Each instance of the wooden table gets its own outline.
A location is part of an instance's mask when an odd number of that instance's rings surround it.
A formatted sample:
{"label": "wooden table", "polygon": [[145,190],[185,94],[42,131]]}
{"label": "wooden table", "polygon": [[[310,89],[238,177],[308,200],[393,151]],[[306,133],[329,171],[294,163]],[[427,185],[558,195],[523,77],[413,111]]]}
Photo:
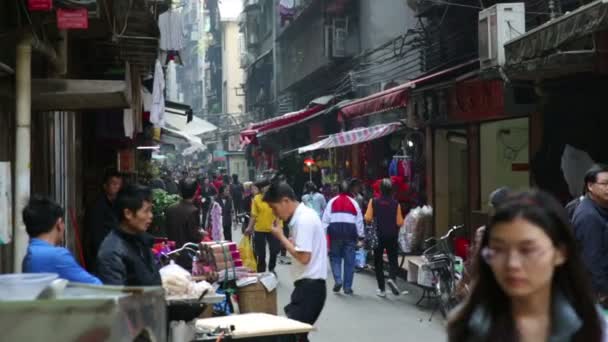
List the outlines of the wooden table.
{"label": "wooden table", "polygon": [[303,334],[308,333],[314,330],[313,326],[284,317],[271,315],[262,313],[251,313],[249,314],[234,315],[228,316],[203,319],[196,320],[196,328],[201,328],[214,329],[218,327],[223,328],[233,326],[235,327],[230,338],[235,340],[257,338],[275,336],[285,336]]}

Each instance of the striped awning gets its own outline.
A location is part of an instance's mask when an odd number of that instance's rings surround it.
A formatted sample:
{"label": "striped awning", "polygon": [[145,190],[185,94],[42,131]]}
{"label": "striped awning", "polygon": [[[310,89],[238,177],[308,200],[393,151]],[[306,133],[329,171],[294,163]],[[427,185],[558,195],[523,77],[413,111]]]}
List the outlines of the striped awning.
{"label": "striped awning", "polygon": [[377,139],[393,133],[397,131],[403,127],[402,123],[397,122],[387,124],[383,124],[370,127],[357,128],[349,131],[337,133],[329,136],[328,137],[313,144],[302,147],[298,149],[298,153],[302,154],[315,150],[333,148],[337,147],[353,145]]}

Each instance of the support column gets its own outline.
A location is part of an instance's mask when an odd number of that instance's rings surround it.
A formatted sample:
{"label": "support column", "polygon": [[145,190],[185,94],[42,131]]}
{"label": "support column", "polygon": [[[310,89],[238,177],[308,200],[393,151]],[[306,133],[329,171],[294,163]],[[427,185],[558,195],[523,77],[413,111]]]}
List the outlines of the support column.
{"label": "support column", "polygon": [[18,44],[16,52],[16,128],[15,161],[14,226],[14,272],[21,272],[21,265],[27,249],[28,238],[22,218],[21,214],[30,196],[31,160],[31,70],[32,48],[32,38],[31,33],[26,32]]}

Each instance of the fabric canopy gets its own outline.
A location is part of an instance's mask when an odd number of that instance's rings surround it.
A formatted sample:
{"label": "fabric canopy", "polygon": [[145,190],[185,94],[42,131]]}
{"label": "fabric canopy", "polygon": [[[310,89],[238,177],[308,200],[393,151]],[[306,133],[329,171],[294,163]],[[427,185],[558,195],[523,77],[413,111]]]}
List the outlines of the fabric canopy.
{"label": "fabric canopy", "polygon": [[527,60],[545,56],[547,53],[559,50],[562,45],[576,40],[590,34],[608,29],[608,3],[604,0],[598,0],[580,7],[575,10],[556,19],[550,21],[508,42],[504,45],[505,51],[506,64],[511,65],[521,63]]}
{"label": "fabric canopy", "polygon": [[214,125],[207,121],[194,116],[191,122],[187,123],[187,116],[176,114],[172,114],[167,110],[165,113],[165,122],[169,127],[182,132],[187,135],[196,136],[217,130],[217,126]]}
{"label": "fabric canopy", "polygon": [[406,106],[408,101],[408,93],[410,89],[415,87],[420,84],[434,79],[478,62],[478,58],[465,63],[430,74],[426,75],[393,88],[373,94],[364,98],[358,99],[346,104],[339,112],[341,119],[351,119],[357,117],[365,116]]}
{"label": "fabric canopy", "polygon": [[322,113],[326,106],[322,105],[315,105],[315,106],[298,111],[289,113],[273,118],[257,123],[252,125],[250,129],[255,130],[259,134],[263,134],[268,133],[288,127],[312,118]]}
{"label": "fabric canopy", "polygon": [[359,128],[331,135],[324,139],[313,144],[302,147],[298,149],[298,153],[301,154],[316,150],[353,145],[377,139],[388,135],[397,131],[403,127],[400,122],[393,122],[393,123],[377,125],[376,126]]}

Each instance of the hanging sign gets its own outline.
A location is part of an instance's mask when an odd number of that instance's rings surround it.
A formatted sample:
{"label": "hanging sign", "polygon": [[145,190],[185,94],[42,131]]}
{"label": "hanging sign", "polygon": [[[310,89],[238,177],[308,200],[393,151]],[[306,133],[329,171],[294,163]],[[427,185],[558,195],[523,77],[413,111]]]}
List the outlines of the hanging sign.
{"label": "hanging sign", "polygon": [[52,0],[28,0],[28,7],[29,11],[51,11],[53,6],[52,7],[53,3]]}
{"label": "hanging sign", "polygon": [[88,29],[88,11],[86,8],[70,9],[62,9],[60,8],[56,10],[57,16],[57,25],[58,29]]}

